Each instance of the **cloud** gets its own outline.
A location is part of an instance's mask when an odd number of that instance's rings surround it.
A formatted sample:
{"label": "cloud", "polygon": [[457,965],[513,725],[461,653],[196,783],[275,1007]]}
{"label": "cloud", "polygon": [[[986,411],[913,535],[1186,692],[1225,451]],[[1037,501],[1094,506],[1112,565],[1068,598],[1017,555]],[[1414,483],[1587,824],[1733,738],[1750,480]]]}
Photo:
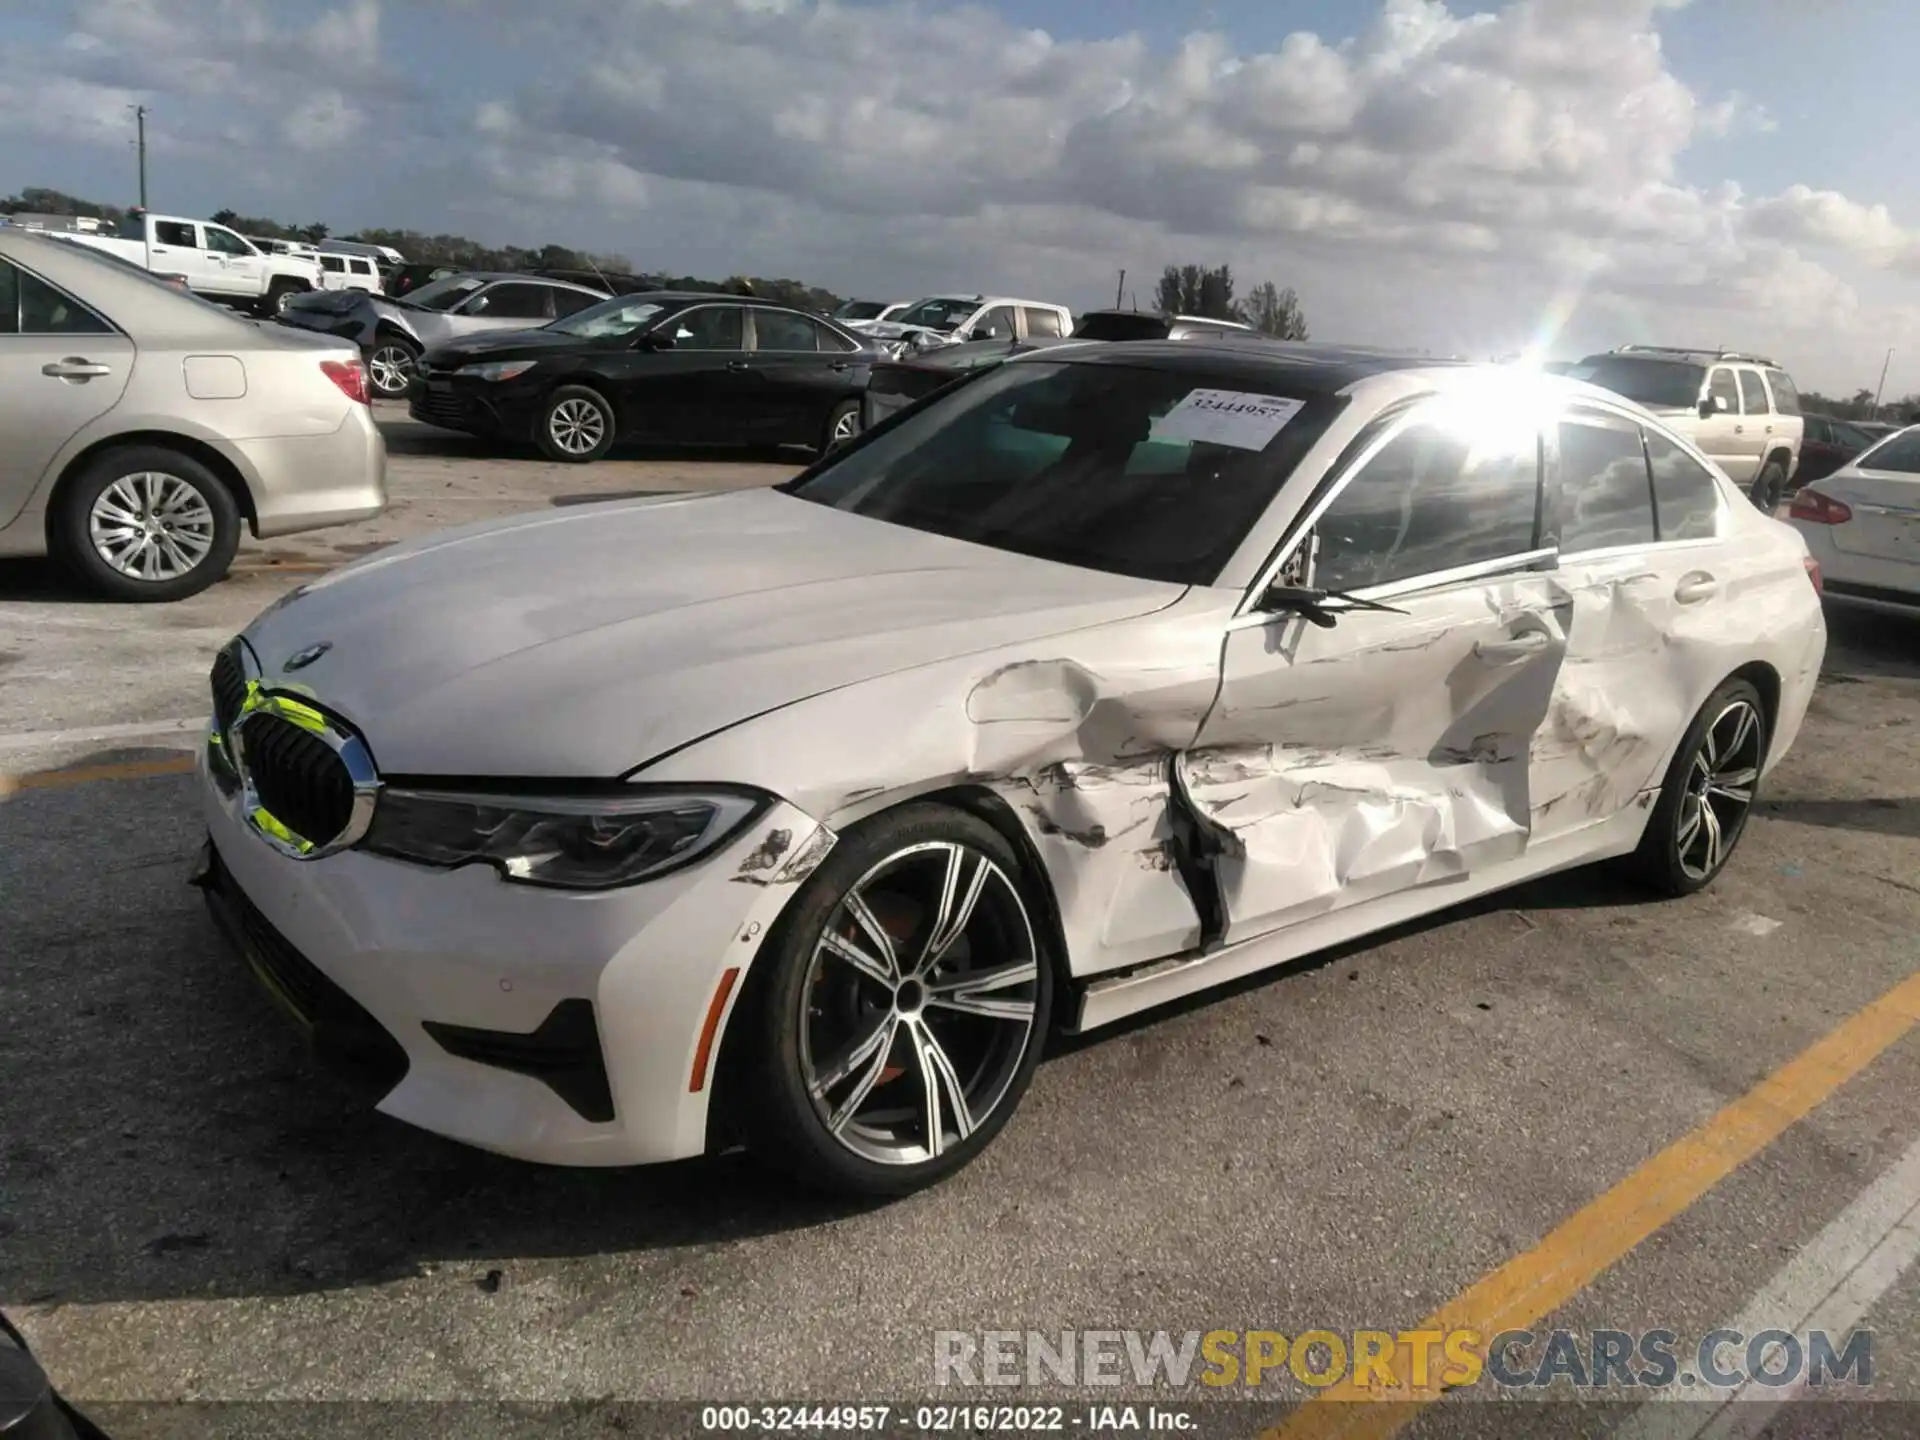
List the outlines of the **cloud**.
{"label": "cloud", "polygon": [[[382,8],[374,1],[84,0],[56,45],[0,59],[0,149],[65,117],[84,144],[122,144],[121,105],[140,97],[165,110],[164,144],[217,167],[221,204],[532,241],[574,243],[674,270],[789,274],[877,293],[966,285],[1103,303],[1123,266],[1143,293],[1166,261],[1230,261],[1248,284],[1270,275],[1301,290],[1317,334],[1442,349],[1505,350],[1558,326],[1561,347],[1667,337],[1680,325],[1750,344],[1838,356],[1862,307],[1858,285],[1899,286],[1920,248],[1885,206],[1802,185],[1755,197],[1736,184],[1690,184],[1689,150],[1776,123],[1744,94],[1705,94],[1675,74],[1660,36],[1670,0],[1514,0],[1490,14],[1429,0],[1375,0],[1352,35],[1293,33],[1263,51],[1207,29],[1160,48],[1133,34],[1061,39],[983,6],[864,0],[447,0]],[[1912,296],[1893,294],[1886,314],[1920,314]]]}

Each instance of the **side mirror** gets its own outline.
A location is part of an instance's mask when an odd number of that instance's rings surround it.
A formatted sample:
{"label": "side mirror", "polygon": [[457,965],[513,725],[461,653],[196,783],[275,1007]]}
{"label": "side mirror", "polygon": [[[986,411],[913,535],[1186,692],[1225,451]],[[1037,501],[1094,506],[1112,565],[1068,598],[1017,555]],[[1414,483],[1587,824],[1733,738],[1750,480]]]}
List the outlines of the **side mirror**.
{"label": "side mirror", "polygon": [[1719,395],[1704,396],[1698,401],[1697,412],[1703,420],[1720,413],[1726,413],[1730,408],[1726,397]]}

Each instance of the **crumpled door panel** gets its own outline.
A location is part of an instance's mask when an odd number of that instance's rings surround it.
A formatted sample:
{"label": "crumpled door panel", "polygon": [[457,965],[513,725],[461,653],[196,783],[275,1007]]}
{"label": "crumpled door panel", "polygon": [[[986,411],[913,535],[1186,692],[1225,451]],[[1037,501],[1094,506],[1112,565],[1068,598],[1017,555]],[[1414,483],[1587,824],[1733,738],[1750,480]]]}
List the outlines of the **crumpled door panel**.
{"label": "crumpled door panel", "polygon": [[1219,841],[1213,867],[1226,909],[1226,942],[1235,943],[1308,917],[1516,857],[1526,849],[1530,826],[1529,764],[1533,737],[1547,712],[1566,650],[1570,597],[1552,574],[1527,574],[1396,600],[1409,615],[1350,611],[1328,630],[1291,619],[1229,635],[1220,699],[1177,768],[1184,798]]}

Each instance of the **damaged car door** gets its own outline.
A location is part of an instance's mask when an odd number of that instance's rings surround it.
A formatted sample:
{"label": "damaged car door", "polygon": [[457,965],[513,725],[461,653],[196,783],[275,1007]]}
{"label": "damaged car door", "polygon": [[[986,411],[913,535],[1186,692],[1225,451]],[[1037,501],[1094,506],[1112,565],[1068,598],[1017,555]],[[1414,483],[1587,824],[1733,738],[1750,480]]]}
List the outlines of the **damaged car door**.
{"label": "damaged car door", "polygon": [[1331,910],[1458,877],[1522,856],[1530,839],[1529,759],[1533,736],[1546,715],[1566,648],[1568,609],[1542,525],[1541,428],[1532,415],[1436,398],[1391,421],[1320,492],[1283,548],[1277,578],[1254,592],[1225,639],[1220,695],[1177,769],[1184,796],[1201,829],[1220,903],[1218,942],[1237,943]]}

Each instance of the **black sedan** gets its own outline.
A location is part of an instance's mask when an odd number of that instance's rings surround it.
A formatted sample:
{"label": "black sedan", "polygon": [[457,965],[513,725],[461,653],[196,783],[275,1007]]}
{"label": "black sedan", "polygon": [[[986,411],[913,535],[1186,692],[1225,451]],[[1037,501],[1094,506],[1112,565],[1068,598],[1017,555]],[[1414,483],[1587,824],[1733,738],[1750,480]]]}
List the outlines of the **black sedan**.
{"label": "black sedan", "polygon": [[437,346],[424,356],[410,393],[413,417],[436,426],[511,440],[532,440],[553,460],[577,463],[598,459],[619,439],[676,444],[801,445],[822,450],[861,429],[861,399],[880,352],[828,320],[769,302],[703,293],[651,292],[616,297],[539,329],[474,337]]}

